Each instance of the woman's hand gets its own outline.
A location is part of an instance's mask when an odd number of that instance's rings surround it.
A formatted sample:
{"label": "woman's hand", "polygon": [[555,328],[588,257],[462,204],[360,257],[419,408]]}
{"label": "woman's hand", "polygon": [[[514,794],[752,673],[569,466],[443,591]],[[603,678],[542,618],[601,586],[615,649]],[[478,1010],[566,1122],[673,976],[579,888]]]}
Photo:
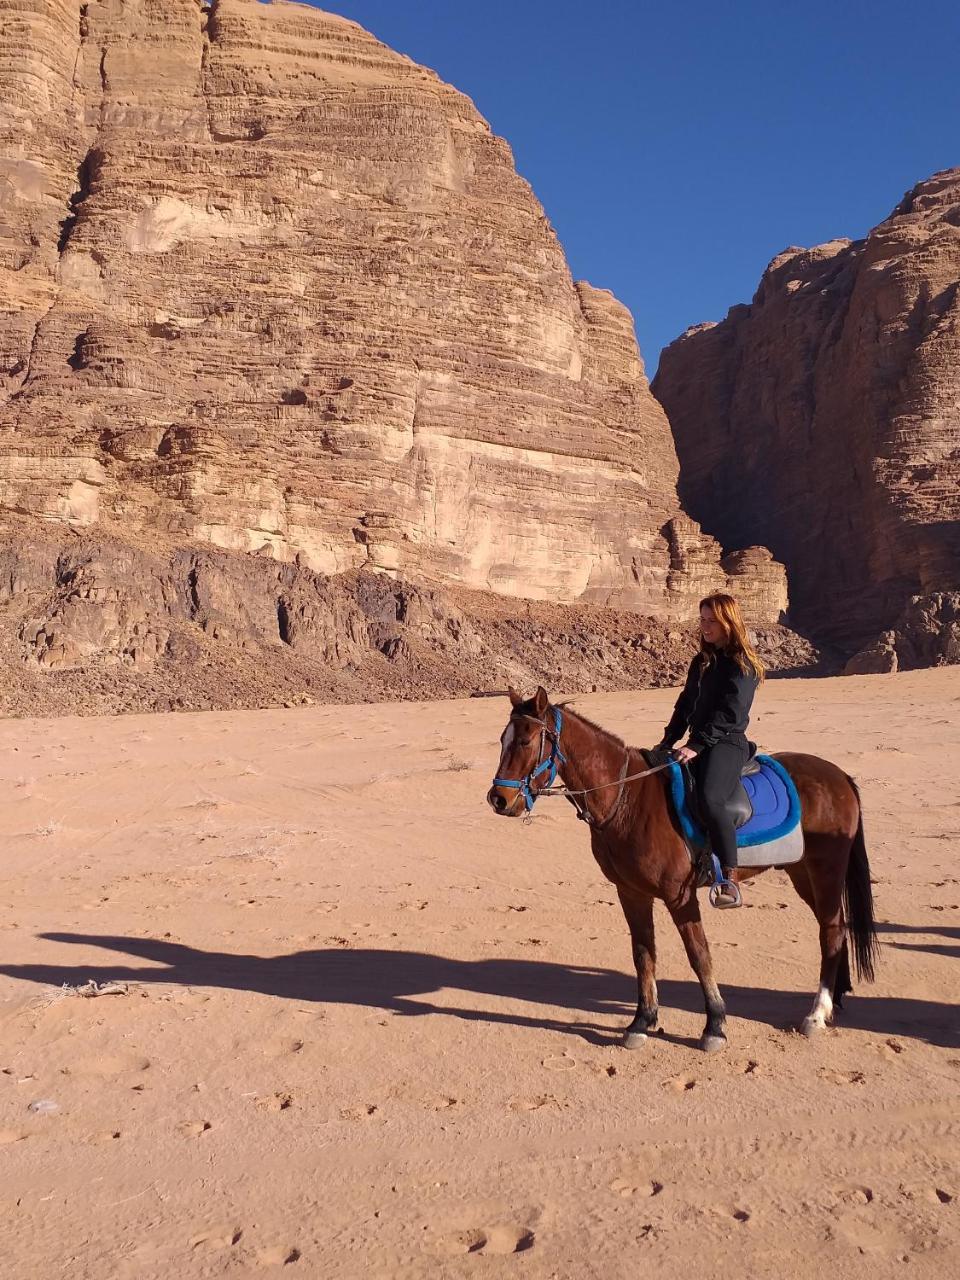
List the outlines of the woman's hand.
{"label": "woman's hand", "polygon": [[675,749],[673,754],[675,760],[679,763],[686,763],[696,758],[697,752],[688,746],[684,746]]}

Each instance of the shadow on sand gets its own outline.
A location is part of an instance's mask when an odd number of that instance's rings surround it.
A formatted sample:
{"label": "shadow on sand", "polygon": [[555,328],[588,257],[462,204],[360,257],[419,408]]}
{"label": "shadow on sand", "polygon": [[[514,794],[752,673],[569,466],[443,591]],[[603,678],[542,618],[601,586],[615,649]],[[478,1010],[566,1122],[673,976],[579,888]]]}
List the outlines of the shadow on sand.
{"label": "shadow on sand", "polygon": [[[460,960],[420,952],[363,948],[314,950],[270,957],[203,951],[165,940],[49,932],[44,939],[119,952],[166,966],[161,968],[77,965],[0,965],[0,972],[12,978],[56,986],[105,981],[157,982],[245,991],[291,1000],[324,1002],[373,1008],[404,1015],[444,1014],[464,1020],[562,1031],[601,1045],[616,1043],[623,1025],[633,1014],[636,987],[633,978],[612,970],[519,959]],[[932,1000],[860,996],[848,997],[839,1024],[879,1034],[895,1034],[946,1047],[960,1047],[960,1031],[955,1007]],[[777,1027],[796,1027],[809,1009],[811,994],[728,985],[722,988],[730,1015]],[[704,1004],[696,982],[660,981],[660,1003],[668,1024],[670,1007],[702,1014]],[[446,990],[508,1001],[507,1009],[479,1009],[441,1004],[421,998]],[[572,1019],[557,1019],[537,1013],[525,1014],[514,1008],[518,1001],[571,1012]],[[585,1014],[604,1023],[578,1021]]]}
{"label": "shadow on sand", "polygon": [[[944,938],[960,940],[960,927],[947,926],[918,927],[889,923],[879,925],[878,930],[883,933],[901,933],[927,935],[933,935]],[[918,951],[954,958],[960,958],[960,944],[952,945],[945,943],[913,942],[890,941],[887,945],[903,950]]]}

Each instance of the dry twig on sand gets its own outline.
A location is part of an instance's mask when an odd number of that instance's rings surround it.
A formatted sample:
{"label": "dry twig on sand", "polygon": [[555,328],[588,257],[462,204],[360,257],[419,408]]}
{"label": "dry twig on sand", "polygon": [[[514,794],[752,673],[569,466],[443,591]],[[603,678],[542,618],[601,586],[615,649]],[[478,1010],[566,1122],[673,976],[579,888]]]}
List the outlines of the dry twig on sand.
{"label": "dry twig on sand", "polygon": [[34,1003],[40,1007],[44,1008],[65,998],[72,997],[91,998],[110,995],[125,995],[129,993],[130,983],[110,981],[99,983],[93,979],[89,979],[86,983],[75,985],[65,983],[59,988],[52,988],[40,995]]}

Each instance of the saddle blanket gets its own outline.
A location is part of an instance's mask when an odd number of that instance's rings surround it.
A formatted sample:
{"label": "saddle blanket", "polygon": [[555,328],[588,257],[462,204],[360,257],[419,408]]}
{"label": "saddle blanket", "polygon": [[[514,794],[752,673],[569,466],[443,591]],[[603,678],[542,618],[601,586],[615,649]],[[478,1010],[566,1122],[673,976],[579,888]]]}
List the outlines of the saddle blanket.
{"label": "saddle blanket", "polygon": [[[750,802],[751,815],[737,830],[737,866],[780,866],[801,860],[804,847],[799,796],[792,778],[780,762],[769,756],[759,754],[756,759],[760,769],[742,776],[741,782]],[[693,851],[699,852],[708,844],[708,838],[690,807],[683,771],[675,762],[668,771],[668,789],[681,832]]]}

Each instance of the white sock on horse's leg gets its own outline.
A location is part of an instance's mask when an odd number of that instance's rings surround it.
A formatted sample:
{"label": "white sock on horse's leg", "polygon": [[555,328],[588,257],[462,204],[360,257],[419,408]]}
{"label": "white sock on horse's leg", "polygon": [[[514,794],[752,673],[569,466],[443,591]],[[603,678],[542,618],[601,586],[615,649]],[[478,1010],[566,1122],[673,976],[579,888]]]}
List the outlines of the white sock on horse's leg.
{"label": "white sock on horse's leg", "polygon": [[833,1012],[833,1001],[831,993],[828,987],[820,986],[810,1013],[804,1021],[802,1029],[805,1034],[810,1034],[815,1031],[824,1029],[827,1023],[831,1020]]}

